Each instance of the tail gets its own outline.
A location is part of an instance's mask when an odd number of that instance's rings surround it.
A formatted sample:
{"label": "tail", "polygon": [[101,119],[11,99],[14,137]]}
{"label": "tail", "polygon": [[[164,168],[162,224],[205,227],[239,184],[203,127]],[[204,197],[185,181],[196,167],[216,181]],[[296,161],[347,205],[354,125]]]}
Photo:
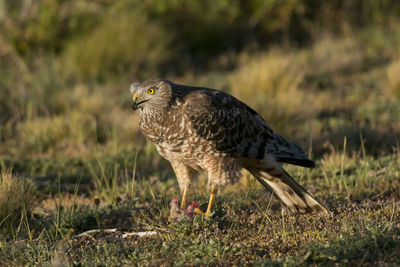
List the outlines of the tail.
{"label": "tail", "polygon": [[324,213],[331,216],[331,212],[315,199],[301,186],[284,170],[277,172],[277,170],[270,171],[269,174],[265,171],[253,170],[248,170],[253,174],[257,180],[267,188],[272,189],[273,191],[278,197],[288,208],[291,212],[296,213],[307,213],[311,212]]}

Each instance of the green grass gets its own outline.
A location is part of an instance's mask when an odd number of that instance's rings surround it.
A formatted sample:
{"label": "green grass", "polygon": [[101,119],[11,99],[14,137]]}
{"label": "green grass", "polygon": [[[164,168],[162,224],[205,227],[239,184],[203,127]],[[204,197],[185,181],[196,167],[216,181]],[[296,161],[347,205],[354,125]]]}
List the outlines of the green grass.
{"label": "green grass", "polygon": [[18,234],[18,233],[13,233],[15,225],[18,232],[20,231],[23,226],[28,227],[25,229],[30,235],[27,221],[27,214],[29,214],[34,206],[36,191],[35,187],[31,180],[24,179],[23,177],[17,177],[12,174],[11,170],[8,170],[2,162],[2,169],[0,175],[0,229],[3,234],[7,233]]}
{"label": "green grass", "polygon": [[[100,196],[99,201],[95,201],[98,189],[93,190],[87,197],[91,203],[83,204],[79,196],[80,183],[76,182],[77,191],[68,200],[62,191],[53,195],[54,207],[50,209],[42,202],[45,207],[34,212],[27,222],[32,236],[31,240],[26,232],[20,232],[18,236],[5,236],[1,244],[2,264],[49,263],[59,261],[65,264],[103,264],[107,265],[122,264],[218,264],[316,264],[325,263],[358,264],[399,263],[400,225],[399,167],[400,154],[397,152],[379,159],[358,157],[347,158],[342,171],[340,161],[329,163],[342,155],[331,154],[322,162],[318,162],[319,167],[307,175],[291,170],[301,177],[300,181],[335,213],[332,218],[305,215],[293,216],[281,213],[279,203],[267,192],[254,183],[246,182],[247,175],[241,183],[224,191],[218,197],[213,216],[207,219],[198,214],[193,221],[167,222],[169,200],[178,195],[178,190],[171,171],[166,181],[148,178],[136,178],[133,188],[127,188],[128,182],[117,185],[120,200],[111,202]],[[104,229],[115,228],[121,231],[158,231],[156,236],[122,238],[119,234],[99,233],[89,237],[71,238],[76,234],[92,229]],[[204,204],[207,200],[207,194],[195,194],[190,197]],[[115,174],[104,174],[113,182],[117,183]]]}

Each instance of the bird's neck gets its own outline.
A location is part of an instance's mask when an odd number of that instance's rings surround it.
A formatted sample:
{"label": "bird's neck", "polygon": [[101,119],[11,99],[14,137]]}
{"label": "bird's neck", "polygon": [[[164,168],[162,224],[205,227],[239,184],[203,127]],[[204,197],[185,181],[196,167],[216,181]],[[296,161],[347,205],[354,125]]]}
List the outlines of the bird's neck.
{"label": "bird's neck", "polygon": [[165,119],[166,109],[162,107],[149,108],[143,107],[144,108],[139,111],[139,120],[142,121],[146,121],[154,123],[160,123],[164,121],[165,121]]}

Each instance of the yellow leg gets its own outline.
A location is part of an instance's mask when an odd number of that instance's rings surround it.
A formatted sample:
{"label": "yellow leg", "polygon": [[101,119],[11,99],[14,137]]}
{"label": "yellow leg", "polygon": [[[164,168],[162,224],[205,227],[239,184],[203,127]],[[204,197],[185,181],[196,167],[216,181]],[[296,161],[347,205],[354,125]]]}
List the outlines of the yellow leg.
{"label": "yellow leg", "polygon": [[211,215],[211,211],[212,205],[214,201],[215,195],[216,195],[215,193],[211,193],[207,209],[206,213],[205,211],[205,216],[209,216]]}
{"label": "yellow leg", "polygon": [[188,192],[188,187],[190,186],[186,185],[186,188],[185,186],[184,190],[181,203],[180,209],[185,209],[186,207],[187,196]]}
{"label": "yellow leg", "polygon": [[211,210],[216,194],[217,189],[216,191],[213,187],[213,189],[211,191],[210,197],[207,209],[208,210],[204,213],[198,208],[197,208],[193,211],[196,213],[200,213],[205,215],[206,216],[210,216],[211,214]]}

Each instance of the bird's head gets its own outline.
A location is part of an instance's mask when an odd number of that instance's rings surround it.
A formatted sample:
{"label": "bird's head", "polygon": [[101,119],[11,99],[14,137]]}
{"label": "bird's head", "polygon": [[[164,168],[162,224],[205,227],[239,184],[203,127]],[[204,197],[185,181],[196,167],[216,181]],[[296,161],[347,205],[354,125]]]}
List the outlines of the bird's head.
{"label": "bird's head", "polygon": [[172,91],[172,83],[166,80],[156,79],[148,80],[140,83],[136,82],[130,85],[130,91],[132,95],[132,108],[135,110],[139,109],[141,113],[153,112],[160,111],[166,108],[169,104],[173,94]]}

